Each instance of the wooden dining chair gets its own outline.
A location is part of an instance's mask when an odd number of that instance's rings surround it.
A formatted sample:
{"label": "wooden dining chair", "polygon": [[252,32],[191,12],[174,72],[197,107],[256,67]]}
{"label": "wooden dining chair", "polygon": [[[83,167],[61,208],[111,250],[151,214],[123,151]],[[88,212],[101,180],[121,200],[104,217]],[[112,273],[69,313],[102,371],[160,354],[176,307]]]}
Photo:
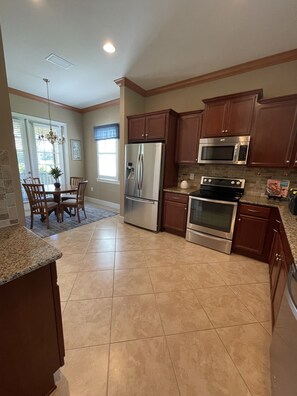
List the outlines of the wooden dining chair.
{"label": "wooden dining chair", "polygon": [[23,186],[27,194],[30,206],[31,214],[31,223],[30,227],[32,230],[33,226],[34,215],[37,214],[45,217],[48,230],[49,228],[49,216],[51,212],[55,211],[58,220],[58,203],[54,202],[48,202],[43,184],[39,184],[31,183],[33,184],[24,183]]}
{"label": "wooden dining chair", "polygon": [[[84,180],[84,178],[80,177],[70,177],[70,185],[76,187],[78,187],[79,182],[83,182]],[[61,198],[63,202],[64,201],[71,199],[76,199],[76,194],[65,194],[64,196],[63,194]]]}
{"label": "wooden dining chair", "polygon": [[23,181],[24,183],[29,184],[40,184],[41,182],[39,177],[27,177],[29,178],[24,178]]}
{"label": "wooden dining chair", "polygon": [[60,205],[62,216],[62,222],[63,220],[64,212],[64,208],[68,208],[69,209],[70,217],[71,215],[71,210],[73,207],[76,211],[79,224],[81,222],[80,217],[79,210],[82,209],[86,218],[87,218],[85,208],[84,202],[85,192],[88,182],[89,181],[83,181],[78,183],[78,187],[75,198],[73,200],[72,198],[61,202]]}

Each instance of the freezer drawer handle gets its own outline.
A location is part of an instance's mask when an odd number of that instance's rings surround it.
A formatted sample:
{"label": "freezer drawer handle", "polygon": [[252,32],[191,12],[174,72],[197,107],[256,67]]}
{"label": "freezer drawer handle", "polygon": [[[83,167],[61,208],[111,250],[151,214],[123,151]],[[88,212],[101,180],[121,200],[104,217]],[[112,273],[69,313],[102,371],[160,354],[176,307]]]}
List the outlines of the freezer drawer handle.
{"label": "freezer drawer handle", "polygon": [[139,202],[143,203],[150,204],[154,205],[156,203],[153,201],[149,201],[135,198],[127,197],[126,198],[127,200],[136,201],[134,202]]}
{"label": "freezer drawer handle", "polygon": [[288,275],[286,287],[286,297],[291,310],[296,320],[297,320],[297,306],[292,293],[291,284],[292,280],[296,281],[295,277],[296,275],[296,271],[294,268],[294,264],[292,264]]}

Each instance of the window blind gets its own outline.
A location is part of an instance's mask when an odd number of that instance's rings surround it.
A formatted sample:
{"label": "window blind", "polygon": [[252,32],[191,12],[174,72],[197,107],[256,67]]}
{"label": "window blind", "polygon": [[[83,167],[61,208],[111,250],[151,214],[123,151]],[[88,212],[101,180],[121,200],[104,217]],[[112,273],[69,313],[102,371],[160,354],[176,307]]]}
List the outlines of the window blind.
{"label": "window blind", "polygon": [[115,123],[113,124],[112,124],[97,126],[94,127],[94,140],[97,141],[111,139],[119,139],[119,124]]}

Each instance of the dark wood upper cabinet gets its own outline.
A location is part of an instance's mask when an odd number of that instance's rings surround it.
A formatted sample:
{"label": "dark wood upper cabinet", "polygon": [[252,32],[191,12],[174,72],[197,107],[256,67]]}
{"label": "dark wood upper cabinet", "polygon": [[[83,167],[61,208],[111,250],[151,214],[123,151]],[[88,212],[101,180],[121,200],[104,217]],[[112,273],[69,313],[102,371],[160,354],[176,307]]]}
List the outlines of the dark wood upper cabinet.
{"label": "dark wood upper cabinet", "polygon": [[297,120],[297,95],[291,95],[289,96],[262,101],[257,106],[255,121],[252,132],[249,159],[248,164],[254,166],[263,167],[261,166],[272,167],[286,167],[295,164],[294,145],[296,136]]}
{"label": "dark wood upper cabinet", "polygon": [[180,113],[180,116],[178,120],[177,134],[176,153],[176,162],[180,164],[197,164],[198,149],[203,111],[194,111],[192,112]]}
{"label": "dark wood upper cabinet", "polygon": [[129,143],[135,142],[154,141],[166,141],[169,132],[172,133],[171,131],[172,117],[177,118],[178,114],[170,110],[165,110],[156,112],[132,116],[128,116],[128,139]]}
{"label": "dark wood upper cabinet", "polygon": [[255,104],[258,99],[262,97],[262,89],[256,90],[203,100],[205,107],[204,116],[202,126],[202,132],[201,137],[206,138],[210,137],[235,136],[249,135],[251,131],[254,113]]}
{"label": "dark wood upper cabinet", "polygon": [[177,122],[178,118],[178,113],[174,112],[172,109],[137,115],[128,116],[128,142],[131,143],[158,142],[157,141],[166,143],[165,144],[164,175],[163,188],[171,187],[177,185],[178,167],[175,161],[176,137]]}

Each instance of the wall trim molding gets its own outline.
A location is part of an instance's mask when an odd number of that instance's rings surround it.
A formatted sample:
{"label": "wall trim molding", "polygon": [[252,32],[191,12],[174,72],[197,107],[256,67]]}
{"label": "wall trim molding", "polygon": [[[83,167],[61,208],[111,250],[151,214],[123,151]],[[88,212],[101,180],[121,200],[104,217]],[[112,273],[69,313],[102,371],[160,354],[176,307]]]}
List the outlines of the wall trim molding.
{"label": "wall trim molding", "polygon": [[108,207],[116,210],[120,210],[120,204],[115,203],[98,199],[86,196],[85,195],[85,200],[88,202],[94,203],[99,205]]}
{"label": "wall trim molding", "polygon": [[[153,96],[175,90],[197,85],[225,78],[267,67],[289,62],[297,60],[297,48],[291,50],[260,58],[226,68],[201,75],[162,86],[147,90],[138,85],[126,77],[121,77],[113,81],[120,87],[125,86],[144,97]],[[77,108],[58,102],[50,101],[51,104],[68,110],[80,113],[86,113],[107,107],[119,105],[121,99],[116,99],[83,108]],[[47,103],[47,99],[42,97],[12,88],[8,88],[9,93],[15,95],[40,102]]]}
{"label": "wall trim molding", "polygon": [[98,104],[88,107],[81,109],[81,112],[84,113],[90,112],[93,111],[104,108],[112,106],[115,106],[120,104],[120,99],[118,98],[119,99],[110,100],[110,101],[99,104]]}
{"label": "wall trim molding", "polygon": [[145,97],[153,96],[174,90],[180,89],[217,80],[229,77],[259,69],[280,64],[297,60],[297,48],[295,49],[257,59],[212,72],[201,75],[162,86],[153,89],[145,90],[130,80],[124,77],[114,80],[117,85],[122,86],[126,86]]}

